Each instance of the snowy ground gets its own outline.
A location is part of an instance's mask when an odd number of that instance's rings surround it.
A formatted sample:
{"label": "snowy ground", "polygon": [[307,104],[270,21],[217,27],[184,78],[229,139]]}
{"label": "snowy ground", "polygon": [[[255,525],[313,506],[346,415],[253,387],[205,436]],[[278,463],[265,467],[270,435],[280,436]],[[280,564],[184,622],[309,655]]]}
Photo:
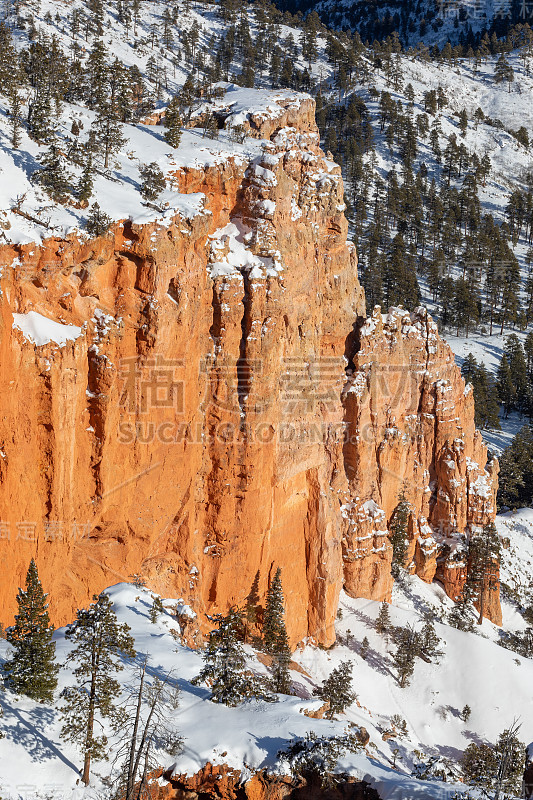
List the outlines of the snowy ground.
{"label": "snowy ground", "polygon": [[[149,679],[172,673],[181,692],[180,706],[173,716],[186,745],[178,757],[159,752],[161,766],[192,774],[208,761],[242,769],[243,765],[275,768],[277,751],[293,737],[313,730],[322,735],[344,732],[349,721],[366,728],[371,737],[366,752],[344,758],[337,768],[371,781],[384,800],[415,798],[423,800],[452,798],[456,785],[418,781],[410,777],[416,750],[456,761],[470,742],[493,741],[515,716],[522,720],[521,739],[526,742],[533,740],[533,662],[498,646],[499,629],[487,622],[472,635],[437,622],[443,653],[436,663],[428,664],[418,660],[410,687],[400,689],[391,659],[392,643],[374,630],[379,603],[341,596],[337,644],[328,651],[307,645],[297,650],[293,657],[300,669],[291,671],[296,696],[282,696],[276,704],[247,702],[235,709],[210,703],[208,689],[190,684],[201,668],[201,655],[178,643],[170,631],[179,632],[179,626],[171,610],[176,601],[164,601],[168,611],[153,625],[148,617],[152,593],[121,583],[109,590],[119,621],[130,624],[138,654],[149,653]],[[95,762],[91,786],[86,789],[77,784],[81,753],[59,738],[60,722],[56,708],[33,703],[6,690],[0,697],[3,714],[0,726],[6,737],[0,740],[0,796],[20,800],[49,796],[77,800],[101,797],[102,779],[111,771],[109,762]],[[533,510],[527,509],[498,518],[499,532],[510,539],[510,546],[505,552],[502,577],[508,585],[521,585],[525,598],[530,587],[533,562]],[[395,588],[390,614],[394,624],[421,626],[422,614],[430,608],[442,620],[452,604],[438,584],[427,585],[413,576]],[[315,720],[304,716],[303,711],[319,708],[321,701],[312,698],[312,691],[342,660],[352,660],[357,701],[337,721]],[[383,740],[393,714],[398,714],[407,722],[407,735]],[[505,602],[504,625],[515,631],[525,626],[513,603]],[[56,634],[58,661],[63,662],[70,648],[61,629]],[[134,679],[135,667],[129,663],[119,677],[124,688]],[[266,671],[248,646],[249,665],[260,674]],[[60,689],[70,684],[73,678],[67,668],[60,672]],[[370,642],[366,661],[358,654],[364,635]],[[467,703],[473,712],[466,724],[458,714]],[[0,641],[0,660],[4,660],[9,646]],[[391,767],[396,747],[397,765]]]}

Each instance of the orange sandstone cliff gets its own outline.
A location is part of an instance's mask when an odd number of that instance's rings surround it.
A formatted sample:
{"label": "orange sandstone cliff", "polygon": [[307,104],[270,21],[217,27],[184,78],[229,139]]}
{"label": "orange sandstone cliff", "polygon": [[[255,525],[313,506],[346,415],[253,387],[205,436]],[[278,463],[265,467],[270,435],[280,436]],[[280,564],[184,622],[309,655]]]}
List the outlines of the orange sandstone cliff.
{"label": "orange sandstone cliff", "polygon": [[[154,590],[190,603],[202,628],[203,615],[250,599],[260,605],[274,569],[282,566],[289,633],[294,643],[308,636],[327,646],[335,640],[333,622],[342,586],[352,595],[381,599],[389,597],[391,549],[385,532],[402,485],[411,504],[410,568],[428,582],[437,574],[451,595],[458,593],[465,574],[458,545],[461,534],[493,517],[497,465],[486,466],[486,451],[474,426],[473,400],[432,320],[423,311],[376,313],[365,322],[364,296],[358,282],[355,250],[348,242],[340,169],[321,152],[311,99],[279,103],[279,113],[249,115],[249,134],[266,140],[260,155],[247,160],[229,155],[213,167],[177,170],[173,179],[180,192],[202,198],[199,210],[164,223],[118,223],[98,239],[75,235],[34,245],[0,245],[0,565],[0,619],[8,623],[30,556],[35,556],[57,625],[72,619],[73,611],[105,587],[140,573]],[[499,621],[497,593],[488,603],[492,619]],[[60,324],[43,336],[43,317]]]}

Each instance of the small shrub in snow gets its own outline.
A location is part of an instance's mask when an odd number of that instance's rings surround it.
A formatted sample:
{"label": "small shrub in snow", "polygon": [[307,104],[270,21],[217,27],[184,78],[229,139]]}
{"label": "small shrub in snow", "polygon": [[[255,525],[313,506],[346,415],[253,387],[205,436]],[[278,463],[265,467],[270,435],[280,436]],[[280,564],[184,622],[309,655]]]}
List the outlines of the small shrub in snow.
{"label": "small shrub in snow", "polygon": [[165,611],[160,597],[156,596],[153,601],[149,614],[150,620],[154,625],[156,623],[159,616],[161,614]]}
{"label": "small shrub in snow", "polygon": [[327,737],[319,737],[315,732],[309,732],[303,737],[297,737],[291,740],[286,749],[278,751],[277,755],[282,769],[286,769],[295,778],[301,777],[311,774],[318,775],[323,786],[333,785],[340,777],[333,774],[339,759],[347,753],[355,753],[362,749],[362,745],[354,732],[348,730],[342,735]]}

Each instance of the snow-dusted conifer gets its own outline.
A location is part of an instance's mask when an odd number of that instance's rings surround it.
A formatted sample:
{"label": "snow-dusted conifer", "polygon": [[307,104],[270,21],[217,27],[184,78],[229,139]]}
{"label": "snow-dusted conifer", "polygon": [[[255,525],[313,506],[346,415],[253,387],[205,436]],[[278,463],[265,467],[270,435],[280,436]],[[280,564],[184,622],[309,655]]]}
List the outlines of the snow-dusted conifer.
{"label": "snow-dusted conifer", "polygon": [[111,224],[111,218],[101,210],[100,205],[96,202],[92,205],[86,225],[86,229],[89,234],[95,236],[101,236],[107,232]]}
{"label": "snow-dusted conifer", "polygon": [[383,601],[380,606],[379,614],[376,620],[376,628],[377,632],[381,634],[385,634],[389,632],[391,628],[391,623],[388,603],[385,601]]}
{"label": "snow-dusted conifer", "polygon": [[176,149],[179,145],[181,140],[181,131],[182,121],[180,111],[180,102],[178,97],[173,97],[169,103],[165,115],[165,124],[166,128],[164,136],[167,143]]}
{"label": "snow-dusted conifer", "polygon": [[352,689],[352,675],[353,665],[351,661],[340,662],[338,667],[334,668],[328,678],[324,680],[322,686],[314,689],[313,694],[328,702],[330,707],[326,712],[325,716],[330,719],[336,714],[344,712],[346,708],[354,702],[356,698],[356,694]]}
{"label": "snow-dusted conifer", "polygon": [[164,613],[164,607],[160,597],[154,597],[152,605],[149,612],[150,620],[155,625],[160,614]]}
{"label": "snow-dusted conifer", "polygon": [[77,745],[82,751],[84,758],[82,780],[85,785],[89,784],[91,759],[105,759],[107,755],[107,737],[99,731],[95,732],[95,724],[98,718],[108,720],[115,729],[124,722],[124,715],[116,703],[121,691],[120,684],[112,675],[122,670],[121,657],[135,658],[134,641],[129,632],[130,628],[125,623],[119,624],[110,599],[105,593],[93,597],[94,601],[88,609],[78,610],[75,622],[68,626],[65,637],[75,645],[66,661],[75,665],[73,672],[77,684],[63,690],[62,695],[65,701],[61,709],[63,721],[61,737]]}
{"label": "snow-dusted conifer", "polygon": [[55,661],[55,643],[52,639],[54,629],[49,620],[47,597],[43,590],[34,559],[32,559],[26,576],[25,590],[19,589],[17,596],[18,612],[15,618],[15,625],[7,630],[6,638],[14,649],[13,656],[3,665],[9,687],[14,691],[41,702],[52,702],[57,682],[58,667]]}
{"label": "snow-dusted conifer", "polygon": [[209,617],[217,627],[210,632],[208,645],[203,654],[204,666],[200,673],[192,682],[195,685],[206,682],[211,690],[211,701],[229,706],[236,706],[248,697],[272,699],[259,679],[246,669],[245,655],[239,640],[239,634],[242,626],[241,613],[236,607],[231,607],[226,616],[219,614]]}
{"label": "snow-dusted conifer", "polygon": [[141,185],[141,195],[146,200],[155,201],[160,193],[165,189],[166,184],[164,174],[156,162],[153,162],[149,164],[145,164],[140,167]]}

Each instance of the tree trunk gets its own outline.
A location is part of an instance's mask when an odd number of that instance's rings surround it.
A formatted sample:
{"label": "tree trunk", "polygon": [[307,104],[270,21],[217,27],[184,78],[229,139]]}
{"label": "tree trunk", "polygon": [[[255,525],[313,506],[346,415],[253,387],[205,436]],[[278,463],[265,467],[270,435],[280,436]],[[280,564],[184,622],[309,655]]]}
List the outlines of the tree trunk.
{"label": "tree trunk", "polygon": [[128,760],[128,773],[125,800],[132,800],[134,791],[135,779],[135,768],[134,770],[135,761],[137,738],[142,702],[146,665],[146,660],[142,667],[141,674],[134,724],[130,746],[130,750]]}

